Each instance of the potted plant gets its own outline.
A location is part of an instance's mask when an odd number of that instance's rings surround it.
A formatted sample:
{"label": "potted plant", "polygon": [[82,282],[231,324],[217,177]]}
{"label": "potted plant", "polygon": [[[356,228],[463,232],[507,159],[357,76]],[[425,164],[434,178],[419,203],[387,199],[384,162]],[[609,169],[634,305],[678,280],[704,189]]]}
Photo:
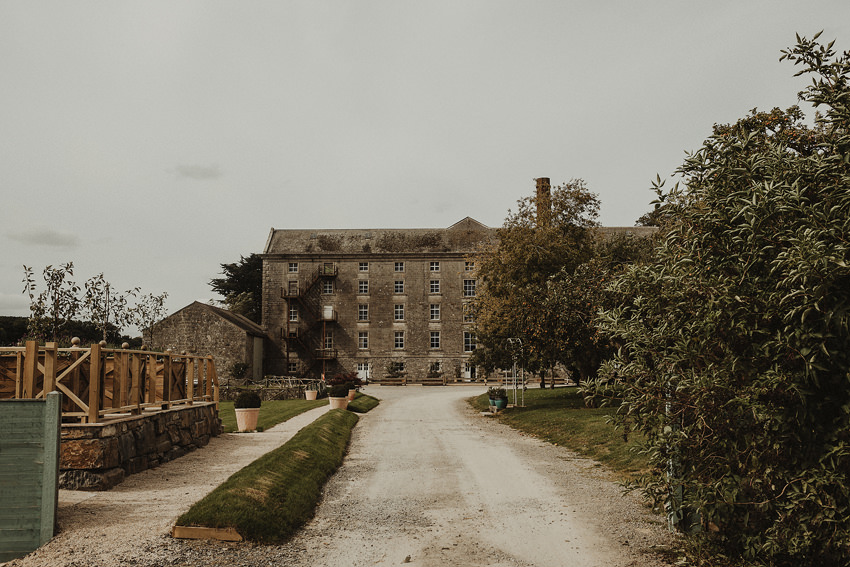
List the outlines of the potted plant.
{"label": "potted plant", "polygon": [[333,384],[329,390],[329,400],[331,409],[347,409],[348,401],[348,387],[344,384]]}
{"label": "potted plant", "polygon": [[257,392],[250,390],[243,390],[237,397],[234,404],[237,422],[238,431],[243,432],[256,430],[261,403],[261,399]]}
{"label": "potted plant", "polygon": [[489,387],[488,392],[489,404],[497,409],[506,409],[508,402],[508,398],[506,390],[500,387]]}
{"label": "potted plant", "polygon": [[305,396],[306,400],[316,400],[318,395],[318,391],[313,383],[308,383],[305,388]]}

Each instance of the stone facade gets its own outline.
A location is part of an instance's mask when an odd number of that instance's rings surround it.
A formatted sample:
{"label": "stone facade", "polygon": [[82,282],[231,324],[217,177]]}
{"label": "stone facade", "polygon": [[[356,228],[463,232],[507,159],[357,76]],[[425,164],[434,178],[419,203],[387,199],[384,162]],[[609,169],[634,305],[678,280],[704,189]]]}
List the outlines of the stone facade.
{"label": "stone facade", "polygon": [[357,372],[362,377],[380,381],[392,374],[387,366],[400,365],[408,382],[419,382],[431,371],[438,371],[450,381],[473,378],[475,372],[467,364],[474,342],[471,338],[471,321],[464,319],[464,304],[474,296],[476,283],[470,256],[495,240],[495,231],[468,217],[446,229],[296,230],[272,230],[263,255],[263,325],[272,341],[266,353],[266,366],[270,374],[292,374],[329,377],[338,372]]}
{"label": "stone facade", "polygon": [[213,356],[220,384],[228,384],[233,377],[232,371],[236,363],[244,363],[248,369],[245,376],[258,380],[264,376],[262,363],[265,334],[262,328],[245,317],[217,307],[198,302],[194,302],[162,320],[154,326],[154,339],[163,350],[169,349],[176,353],[184,352]]}
{"label": "stone facade", "polygon": [[219,435],[222,430],[215,403],[202,403],[138,416],[134,416],[103,424],[63,424],[60,451],[60,488],[83,490],[106,490],[121,482],[126,475],[134,474],[177,458],[208,443],[210,437]]}

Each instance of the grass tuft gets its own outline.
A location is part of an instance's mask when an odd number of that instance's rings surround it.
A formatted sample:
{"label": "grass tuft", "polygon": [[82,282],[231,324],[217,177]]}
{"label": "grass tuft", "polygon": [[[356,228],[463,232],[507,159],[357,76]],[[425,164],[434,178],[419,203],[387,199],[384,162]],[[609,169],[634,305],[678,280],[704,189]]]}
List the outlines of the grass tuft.
{"label": "grass tuft", "polygon": [[379,403],[378,399],[368,395],[364,394],[358,392],[354,400],[348,403],[348,409],[357,413],[365,413],[375,408]]}
{"label": "grass tuft", "polygon": [[[603,463],[625,481],[633,480],[648,470],[648,458],[640,452],[641,440],[640,435],[630,434],[628,441],[624,441],[622,433],[608,422],[608,416],[617,410],[613,408],[587,408],[576,386],[552,389],[530,389],[525,392],[525,407],[508,408],[498,414],[498,419],[507,425],[551,443],[568,448],[582,455]],[[485,393],[470,400],[472,406],[482,412],[488,409],[488,397]],[[509,403],[514,403],[514,393],[509,390]]]}
{"label": "grass tuft", "polygon": [[359,419],[354,413],[342,410],[331,410],[296,434],[289,442],[261,457],[236,473],[178,518],[177,525],[221,528],[234,527],[244,539],[261,543],[283,543],[313,516],[324,484],[340,465],[345,454],[352,429]]}

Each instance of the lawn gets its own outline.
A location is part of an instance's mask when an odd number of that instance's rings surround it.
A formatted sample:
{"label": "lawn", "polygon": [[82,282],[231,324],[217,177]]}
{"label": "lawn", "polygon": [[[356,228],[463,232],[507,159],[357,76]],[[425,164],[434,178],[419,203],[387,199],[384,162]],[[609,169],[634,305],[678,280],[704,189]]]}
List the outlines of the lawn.
{"label": "lawn", "polygon": [[[258,424],[258,430],[265,430],[309,410],[328,404],[327,398],[313,401],[297,399],[299,400],[284,400],[266,401],[262,403]],[[221,401],[219,405],[219,413],[225,434],[237,431],[234,405],[233,401]]]}
{"label": "lawn", "polygon": [[[578,453],[601,462],[614,471],[625,480],[633,479],[647,470],[647,456],[638,453],[640,438],[634,434],[630,435],[628,441],[624,441],[622,431],[617,430],[606,420],[615,410],[611,408],[586,408],[577,387],[562,387],[554,389],[531,388],[525,392],[525,407],[508,408],[499,413],[497,419],[514,428],[554,444],[566,447]],[[471,404],[477,409],[484,411],[488,409],[487,393],[471,399]],[[509,389],[509,404],[514,402],[513,391]]]}

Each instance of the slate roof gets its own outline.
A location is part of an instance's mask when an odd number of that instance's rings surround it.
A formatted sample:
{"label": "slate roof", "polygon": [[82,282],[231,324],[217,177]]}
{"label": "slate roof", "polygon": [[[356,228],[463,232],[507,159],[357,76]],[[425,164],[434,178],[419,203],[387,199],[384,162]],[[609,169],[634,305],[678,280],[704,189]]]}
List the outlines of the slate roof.
{"label": "slate roof", "polygon": [[170,315],[166,318],[172,317],[187,309],[192,308],[206,310],[221,317],[250,334],[256,336],[263,337],[267,337],[266,333],[263,328],[249,319],[241,315],[237,314],[225,309],[208,304],[196,301]]}

